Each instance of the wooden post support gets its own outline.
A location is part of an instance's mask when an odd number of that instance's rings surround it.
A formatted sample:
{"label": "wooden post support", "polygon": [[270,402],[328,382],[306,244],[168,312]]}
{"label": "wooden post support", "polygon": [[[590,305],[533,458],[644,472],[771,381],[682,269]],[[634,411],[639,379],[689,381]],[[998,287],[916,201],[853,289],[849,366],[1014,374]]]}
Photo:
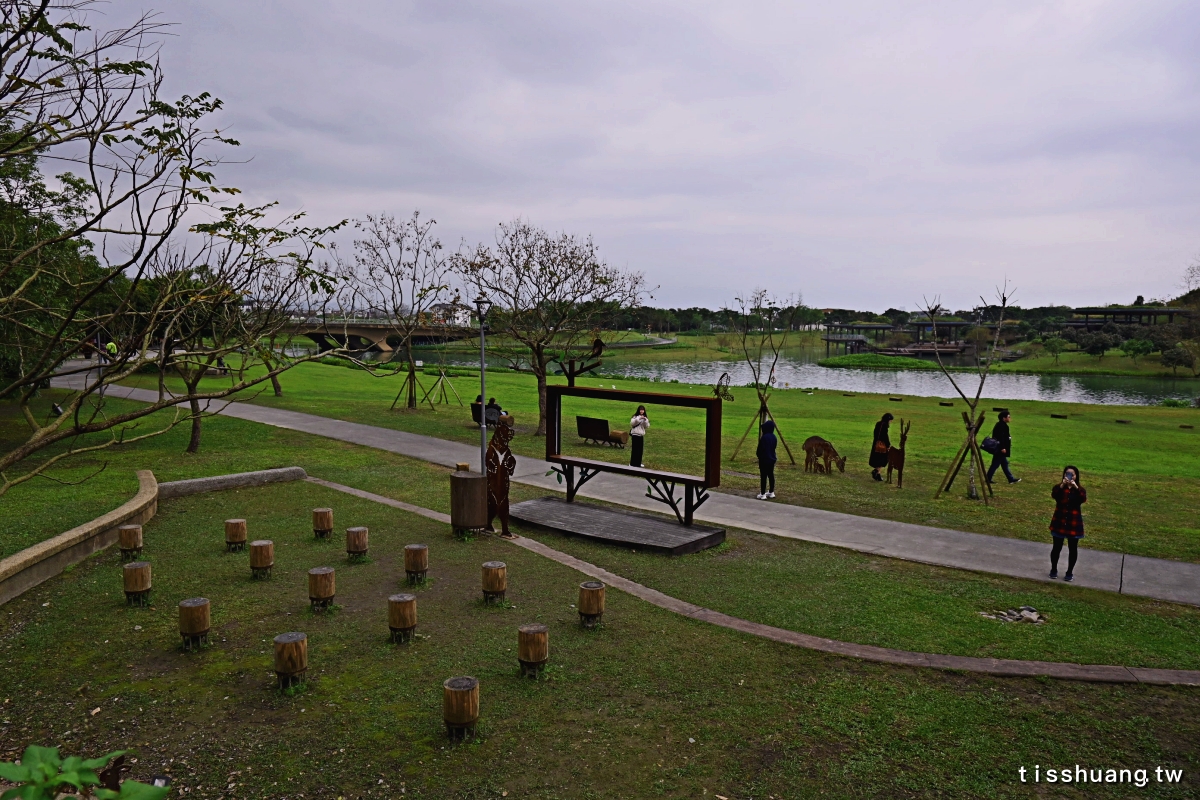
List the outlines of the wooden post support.
{"label": "wooden post support", "polygon": [[506,563],[497,561],[492,561],[482,564],[482,589],[485,601],[489,603],[497,602],[505,598],[507,584]]}
{"label": "wooden post support", "polygon": [[124,590],[128,605],[148,606],[152,587],[151,576],[151,566],[149,562],[139,561],[123,565],[123,576]]}
{"label": "wooden post support", "polygon": [[333,510],[330,508],[315,508],[313,511],[313,531],[317,538],[327,538],[332,534],[333,528]]}
{"label": "wooden post support", "polygon": [[368,552],[368,527],[352,527],[346,529],[346,551],[350,560],[356,560],[365,558]]}
{"label": "wooden post support", "polygon": [[179,628],[185,650],[198,649],[202,645],[208,645],[208,635],[211,626],[210,601],[205,598],[192,598],[181,601],[178,606],[179,612]]}
{"label": "wooden post support", "polygon": [[143,535],[142,526],[137,524],[120,525],[118,531],[120,552],[123,561],[131,561],[141,554],[143,547]]}
{"label": "wooden post support", "polygon": [[257,540],[250,543],[250,565],[253,578],[270,578],[274,561],[274,553],[273,540]]}
{"label": "wooden post support", "polygon": [[469,462],[456,462],[456,471],[463,472],[470,472],[470,466]]}
{"label": "wooden post support", "polygon": [[541,623],[522,624],[518,629],[518,657],[523,677],[537,677],[548,661],[549,650],[548,643],[548,626]]}
{"label": "wooden post support", "polygon": [[444,719],[448,734],[452,740],[474,735],[479,716],[479,682],[475,677],[461,676],[447,679],[443,685],[443,699]]}
{"label": "wooden post support", "polygon": [[409,594],[396,594],[388,597],[388,618],[392,642],[405,643],[410,641],[417,625],[417,599],[415,595]]}
{"label": "wooden post support", "polygon": [[487,513],[487,481],[485,475],[462,470],[458,470],[450,474],[451,504],[451,525],[455,534],[485,530],[488,524]]}
{"label": "wooden post support", "polygon": [[225,539],[228,552],[238,552],[245,549],[247,540],[247,524],[245,519],[229,519],[224,522],[225,532]]}
{"label": "wooden post support", "polygon": [[274,639],[274,662],[280,690],[304,683],[307,667],[307,639],[306,634],[299,632],[291,632],[278,635]]}
{"label": "wooden post support", "polygon": [[581,624],[586,628],[594,628],[601,623],[605,607],[605,584],[598,581],[587,581],[580,584],[578,600],[578,608]]}
{"label": "wooden post support", "polygon": [[428,569],[428,546],[423,544],[409,544],[404,547],[404,564],[409,585],[414,585],[426,580]]}
{"label": "wooden post support", "polygon": [[313,610],[326,609],[333,605],[335,594],[335,569],[328,567],[317,567],[309,570],[308,579],[310,602]]}

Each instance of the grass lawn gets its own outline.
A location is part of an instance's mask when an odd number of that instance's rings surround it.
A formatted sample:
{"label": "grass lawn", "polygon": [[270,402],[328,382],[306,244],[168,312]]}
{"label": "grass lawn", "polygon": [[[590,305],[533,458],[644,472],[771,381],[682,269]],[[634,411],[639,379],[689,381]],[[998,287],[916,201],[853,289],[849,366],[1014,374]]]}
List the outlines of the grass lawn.
{"label": "grass lawn", "polygon": [[[1081,351],[1073,350],[1060,353],[1057,364],[1054,357],[1043,352],[1010,362],[1000,362],[994,365],[995,372],[1010,372],[1073,375],[1110,375],[1178,378],[1183,379],[1198,377],[1190,370],[1182,367],[1177,371],[1162,366],[1160,353],[1140,357],[1137,361],[1117,350],[1111,350],[1101,359]],[[1196,394],[1200,396],[1200,381],[1196,385]],[[1019,349],[1021,344],[1012,346]]]}
{"label": "grass lawn", "polygon": [[[146,529],[146,556],[154,566],[155,606],[145,610],[124,606],[115,550],[97,556],[4,606],[0,616],[0,758],[11,759],[30,741],[91,755],[127,746],[135,748],[134,778],[166,771],[183,797],[641,798],[646,797],[1028,797],[1017,768],[1035,765],[1149,768],[1151,782],[1138,796],[1194,797],[1200,756],[1200,692],[1193,689],[991,678],[860,663],[764,641],[677,616],[611,590],[603,628],[583,632],[572,608],[580,574],[491,537],[460,543],[440,524],[310,484],[289,484],[165,501]],[[431,546],[431,583],[418,591],[421,638],[405,647],[387,641],[385,598],[402,587],[402,546],[416,540]],[[440,682],[461,673],[481,679],[481,736],[474,743],[448,745],[440,727]],[[439,471],[371,452],[375,462],[355,461],[344,467],[346,483],[387,485],[414,500],[429,492]],[[270,638],[292,629],[309,635],[310,682],[306,690],[287,697],[273,689]],[[251,537],[276,541],[276,571],[271,581],[251,581],[246,554],[223,553],[221,519],[247,517]],[[310,532],[309,508],[334,506],[338,527],[362,523],[371,529],[371,560],[348,565],[339,541],[317,542]],[[786,557],[741,534],[728,552],[660,561],[742,584],[735,561]],[[519,679],[514,651],[517,625],[537,619],[551,625],[551,665],[542,681]],[[179,650],[174,605],[197,594],[213,600],[212,647],[194,655]],[[315,617],[308,609],[303,573],[318,564],[337,568],[338,610]],[[486,607],[479,601],[479,564],[492,558],[508,562],[510,585],[507,607]],[[644,580],[666,579],[659,568],[615,551],[596,555],[630,568]],[[1175,788],[1153,782],[1156,765],[1184,769],[1185,783]],[[1087,796],[1129,796],[1126,787],[1088,787]],[[836,553],[860,570],[862,557]],[[284,439],[303,457],[302,439]],[[1045,630],[1066,630],[1055,616]]]}
{"label": "grass lawn", "polygon": [[[798,463],[793,467],[780,447],[779,501],[836,511],[1036,541],[1048,541],[1048,523],[1053,507],[1048,491],[1068,462],[1079,466],[1090,497],[1085,509],[1088,547],[1195,562],[1200,561],[1200,529],[1195,498],[1200,496],[1200,410],[1131,406],[1121,407],[1027,401],[1005,402],[1013,414],[1014,458],[1011,466],[1024,482],[1011,486],[998,481],[995,502],[989,507],[965,498],[966,480],[961,477],[952,495],[934,501],[933,493],[962,440],[961,400],[952,407],[939,406],[939,398],[905,397],[898,403],[879,395],[846,396],[836,391],[779,390],[772,396],[772,410]],[[456,405],[411,411],[388,411],[401,379],[373,377],[362,371],[321,364],[301,365],[283,377],[285,395],[279,399],[264,391],[246,399],[251,402],[474,443],[479,437],[467,410]],[[646,442],[647,465],[698,475],[702,461],[699,415],[691,410],[650,407],[652,427]],[[904,490],[872,481],[866,464],[872,427],[885,411],[911,422]],[[545,441],[533,436],[537,405],[533,378],[523,374],[489,374],[487,391],[516,415],[518,435],[512,446],[523,455],[543,455]],[[730,471],[754,474],[753,441],[748,441],[736,463],[729,460],[755,409],[753,391],[735,388],[735,401],[724,406],[723,459]],[[848,459],[846,473],[829,476],[803,473],[802,441],[814,433],[830,440]],[[589,378],[579,385],[707,395],[710,387]],[[615,428],[627,428],[632,410],[615,403],[573,402],[568,413],[606,416]],[[568,434],[563,444],[592,457],[617,461],[629,458],[627,451],[584,445]],[[757,493],[758,479],[726,474],[720,491]],[[468,401],[479,392],[471,378],[459,378],[453,383]],[[988,404],[988,428],[997,416]],[[899,431],[893,426],[893,443],[898,445]],[[574,424],[565,416],[569,434]]]}

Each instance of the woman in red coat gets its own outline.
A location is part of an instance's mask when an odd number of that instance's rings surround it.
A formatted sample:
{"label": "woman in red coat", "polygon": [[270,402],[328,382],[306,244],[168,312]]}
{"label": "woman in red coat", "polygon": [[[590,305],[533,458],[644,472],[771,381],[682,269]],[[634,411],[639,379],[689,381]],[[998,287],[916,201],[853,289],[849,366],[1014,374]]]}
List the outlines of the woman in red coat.
{"label": "woman in red coat", "polygon": [[1054,540],[1051,556],[1052,568],[1049,576],[1052,580],[1058,577],[1058,560],[1065,539],[1069,548],[1069,557],[1067,569],[1063,579],[1068,582],[1073,580],[1073,571],[1077,558],[1078,540],[1084,537],[1083,517],[1080,508],[1087,498],[1086,491],[1079,482],[1079,471],[1077,467],[1069,465],[1064,468],[1062,481],[1051,489],[1051,494],[1057,505],[1050,524],[1050,530]]}

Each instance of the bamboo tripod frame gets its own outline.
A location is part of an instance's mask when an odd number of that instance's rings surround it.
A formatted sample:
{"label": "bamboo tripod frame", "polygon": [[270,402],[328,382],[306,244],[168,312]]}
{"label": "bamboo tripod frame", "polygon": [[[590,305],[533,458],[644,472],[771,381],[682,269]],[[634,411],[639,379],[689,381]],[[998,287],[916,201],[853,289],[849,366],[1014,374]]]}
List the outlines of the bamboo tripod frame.
{"label": "bamboo tripod frame", "polygon": [[949,492],[967,458],[971,458],[982,479],[983,488],[980,495],[985,505],[989,504],[988,496],[993,495],[993,491],[986,479],[986,468],[983,461],[983,457],[977,441],[978,432],[984,423],[985,413],[981,413],[976,421],[972,423],[969,413],[964,411],[962,416],[967,433],[966,439],[954,458],[950,467],[941,482],[935,495],[936,500],[941,494]]}
{"label": "bamboo tripod frame", "polygon": [[445,404],[449,405],[448,395],[446,391],[447,385],[459,403],[460,407],[465,407],[461,398],[446,375],[444,367],[439,367],[439,376],[433,385],[422,398],[421,402],[425,402],[438,391],[435,402],[439,404]]}
{"label": "bamboo tripod frame", "polygon": [[[395,409],[402,395],[409,391],[411,396],[415,399],[417,391],[424,388],[420,383],[416,371],[406,373],[404,380],[391,406],[391,411]],[[421,402],[425,402],[429,395],[428,391]],[[432,401],[429,404],[432,411],[433,407]]]}
{"label": "bamboo tripod frame", "polygon": [[760,407],[757,413],[750,423],[730,458],[731,462],[735,461],[741,447],[756,424],[760,425],[768,419],[775,423],[778,436],[788,455],[792,466],[796,465],[795,459],[784,437],[777,421],[775,421],[770,411],[768,404],[769,395],[759,392]]}

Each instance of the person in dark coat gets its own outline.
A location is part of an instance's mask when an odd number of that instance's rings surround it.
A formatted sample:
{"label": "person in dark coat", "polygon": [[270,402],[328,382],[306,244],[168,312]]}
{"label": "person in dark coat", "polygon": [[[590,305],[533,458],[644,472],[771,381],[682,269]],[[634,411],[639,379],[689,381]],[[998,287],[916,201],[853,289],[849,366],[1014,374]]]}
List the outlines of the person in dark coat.
{"label": "person in dark coat", "polygon": [[883,480],[879,471],[881,467],[886,467],[888,462],[888,450],[890,446],[889,429],[890,421],[894,419],[892,413],[885,413],[875,425],[873,435],[873,442],[868,462],[872,469],[872,478],[877,481]]}
{"label": "person in dark coat", "polygon": [[1068,582],[1073,580],[1073,571],[1077,558],[1078,540],[1084,537],[1083,519],[1080,507],[1087,499],[1086,491],[1080,483],[1080,474],[1077,467],[1069,465],[1064,468],[1062,481],[1052,487],[1051,495],[1057,504],[1051,520],[1050,529],[1054,542],[1051,554],[1051,571],[1049,576],[1052,580],[1058,577],[1058,562],[1064,541],[1068,543],[1069,551],[1068,567],[1063,579]]}
{"label": "person in dark coat", "polygon": [[772,420],[768,420],[762,424],[761,433],[756,452],[758,460],[760,476],[760,492],[756,498],[762,500],[774,498],[775,478],[774,470],[777,459],[776,455],[777,439],[774,433],[776,425]]}
{"label": "person in dark coat", "polygon": [[991,484],[997,468],[1002,469],[1010,484],[1020,482],[1020,478],[1014,477],[1010,470],[1009,463],[1009,458],[1011,458],[1012,444],[1011,434],[1009,426],[1011,415],[1009,411],[1003,411],[993,428],[991,436],[999,443],[998,448],[992,454],[992,462],[986,476],[987,483]]}

